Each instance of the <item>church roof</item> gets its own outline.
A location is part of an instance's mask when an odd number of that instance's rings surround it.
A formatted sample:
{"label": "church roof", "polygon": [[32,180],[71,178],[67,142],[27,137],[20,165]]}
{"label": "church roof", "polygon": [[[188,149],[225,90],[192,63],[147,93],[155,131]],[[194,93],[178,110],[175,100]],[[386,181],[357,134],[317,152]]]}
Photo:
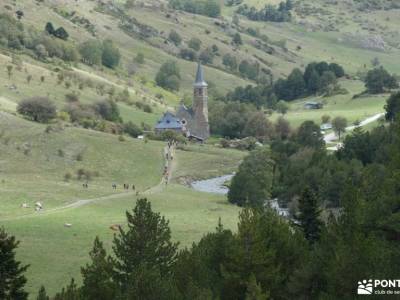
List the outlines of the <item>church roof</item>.
{"label": "church roof", "polygon": [[196,77],[194,85],[196,87],[206,87],[208,86],[204,79],[204,75],[203,70],[201,63],[198,63],[197,74],[196,72]]}
{"label": "church roof", "polygon": [[174,116],[171,112],[166,112],[162,118],[160,119],[155,127],[157,129],[181,129],[182,127],[182,125],[179,119]]}

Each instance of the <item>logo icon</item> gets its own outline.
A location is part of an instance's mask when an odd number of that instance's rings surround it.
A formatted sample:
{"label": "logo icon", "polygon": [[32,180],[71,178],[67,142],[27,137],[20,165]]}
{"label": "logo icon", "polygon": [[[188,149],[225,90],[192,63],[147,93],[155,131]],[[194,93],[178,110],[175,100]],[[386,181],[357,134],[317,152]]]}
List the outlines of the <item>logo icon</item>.
{"label": "logo icon", "polygon": [[371,295],[373,292],[373,284],[371,279],[367,280],[358,281],[358,285],[357,294],[360,295]]}

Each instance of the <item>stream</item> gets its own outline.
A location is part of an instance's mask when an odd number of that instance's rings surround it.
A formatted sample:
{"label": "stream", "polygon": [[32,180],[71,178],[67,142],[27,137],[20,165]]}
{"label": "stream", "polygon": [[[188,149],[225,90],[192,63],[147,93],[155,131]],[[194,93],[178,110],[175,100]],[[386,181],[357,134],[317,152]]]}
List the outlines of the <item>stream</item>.
{"label": "stream", "polygon": [[[196,181],[192,182],[191,186],[194,190],[202,192],[219,194],[226,195],[230,189],[224,185],[224,183],[232,179],[235,174],[226,175],[203,180]],[[264,205],[269,205],[273,209],[281,216],[285,217],[289,217],[289,212],[287,208],[280,207],[277,199],[271,199],[273,200],[266,201]]]}
{"label": "stream", "polygon": [[209,179],[196,181],[192,182],[191,186],[194,190],[202,192],[212,193],[225,195],[227,194],[229,190],[224,184],[226,182],[233,178],[234,174],[229,174],[231,175],[227,175],[211,178]]}

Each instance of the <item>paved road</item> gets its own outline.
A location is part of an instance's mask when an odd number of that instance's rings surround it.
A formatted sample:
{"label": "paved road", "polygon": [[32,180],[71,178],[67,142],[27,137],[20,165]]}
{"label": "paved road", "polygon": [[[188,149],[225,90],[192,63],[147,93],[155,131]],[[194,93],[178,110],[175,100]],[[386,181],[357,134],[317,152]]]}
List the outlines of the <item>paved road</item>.
{"label": "paved road", "polygon": [[[384,113],[381,113],[374,115],[364,120],[357,126],[353,125],[346,128],[346,131],[351,131],[355,129],[357,127],[361,127],[373,122],[377,121],[380,118],[385,115]],[[338,138],[334,132],[333,132],[325,135],[324,134],[324,139],[325,143],[331,143],[336,141],[337,139]],[[337,150],[337,147],[331,147],[327,149],[334,148],[334,150]]]}

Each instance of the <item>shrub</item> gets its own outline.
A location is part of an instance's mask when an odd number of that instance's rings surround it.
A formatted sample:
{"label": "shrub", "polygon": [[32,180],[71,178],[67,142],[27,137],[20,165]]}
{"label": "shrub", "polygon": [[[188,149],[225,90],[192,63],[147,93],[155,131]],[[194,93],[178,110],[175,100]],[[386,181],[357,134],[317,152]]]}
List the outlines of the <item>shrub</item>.
{"label": "shrub", "polygon": [[201,47],[201,43],[202,43],[200,39],[196,38],[191,38],[188,43],[188,47],[196,51],[199,51]]}
{"label": "shrub", "polygon": [[169,33],[168,39],[173,42],[176,46],[179,46],[181,44],[182,40],[181,36],[174,30],[170,30],[172,31]]}
{"label": "shrub", "polygon": [[125,133],[134,138],[136,138],[143,133],[141,129],[135,124],[131,122],[127,122],[129,123],[124,124],[123,129]]}
{"label": "shrub", "polygon": [[75,93],[69,93],[65,95],[65,98],[66,102],[71,103],[75,102],[79,102],[79,96]]}
{"label": "shrub", "polygon": [[72,174],[69,172],[67,172],[64,176],[64,180],[67,182],[72,179]]}
{"label": "shrub", "polygon": [[53,34],[54,36],[63,40],[67,40],[69,36],[69,35],[66,30],[62,27],[61,27],[56,30],[55,30]]}
{"label": "shrub", "polygon": [[83,161],[83,153],[78,153],[76,157],[76,160],[79,161]]}
{"label": "shrub", "polygon": [[152,113],[153,111],[152,107],[148,104],[144,104],[143,107],[143,111],[147,113]]}
{"label": "shrub", "polygon": [[56,117],[56,108],[53,102],[46,97],[34,97],[32,98],[26,99],[20,102],[17,109],[18,113],[19,113],[27,118],[36,122],[45,123],[49,122],[52,119]]}
{"label": "shrub", "polygon": [[178,66],[176,62],[174,61],[168,61],[161,66],[159,71],[156,76],[155,80],[157,84],[158,85],[168,90],[176,91],[179,90],[180,78],[180,71]]}
{"label": "shrub", "polygon": [[102,63],[103,65],[110,68],[114,68],[118,66],[121,56],[119,50],[113,43],[111,40],[106,40],[103,42]]}
{"label": "shrub", "polygon": [[102,118],[108,121],[116,122],[120,122],[121,120],[119,109],[117,104],[113,101],[100,101],[95,104],[94,107],[95,112],[99,114]]}
{"label": "shrub", "polygon": [[99,41],[95,40],[89,40],[82,43],[79,47],[79,51],[82,57],[82,61],[86,64],[91,65],[100,65],[102,61],[102,45]]}
{"label": "shrub", "polygon": [[144,64],[145,60],[145,57],[143,53],[139,52],[134,59],[134,63],[135,62],[139,64]]}
{"label": "shrub", "polygon": [[197,60],[197,56],[196,52],[191,49],[181,49],[180,52],[180,57],[187,60],[193,61]]}

